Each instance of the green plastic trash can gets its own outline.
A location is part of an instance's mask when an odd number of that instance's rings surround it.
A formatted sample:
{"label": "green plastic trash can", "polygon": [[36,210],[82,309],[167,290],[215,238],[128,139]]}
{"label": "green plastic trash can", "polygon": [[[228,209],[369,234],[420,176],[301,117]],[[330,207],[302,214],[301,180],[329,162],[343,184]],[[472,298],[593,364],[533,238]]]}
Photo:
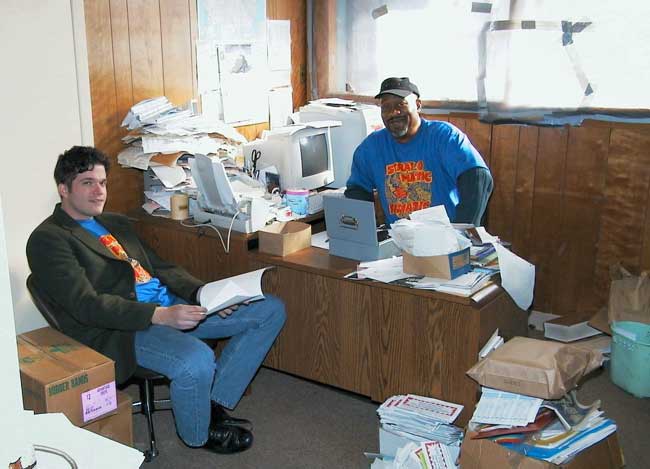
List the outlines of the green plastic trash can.
{"label": "green plastic trash can", "polygon": [[611,350],[611,358],[610,377],[615,384],[637,397],[650,397],[650,325],[638,322],[624,321],[614,321],[611,326],[613,334]]}

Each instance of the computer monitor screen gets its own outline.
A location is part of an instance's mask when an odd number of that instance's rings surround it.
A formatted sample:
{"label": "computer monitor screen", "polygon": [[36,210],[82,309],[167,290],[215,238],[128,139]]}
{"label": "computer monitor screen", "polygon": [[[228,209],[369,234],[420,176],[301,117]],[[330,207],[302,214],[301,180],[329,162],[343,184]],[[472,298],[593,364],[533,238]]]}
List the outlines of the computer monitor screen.
{"label": "computer monitor screen", "polygon": [[315,135],[307,136],[299,138],[299,142],[302,170],[302,177],[308,177],[321,173],[328,170],[329,156],[327,144],[326,134],[319,134]]}

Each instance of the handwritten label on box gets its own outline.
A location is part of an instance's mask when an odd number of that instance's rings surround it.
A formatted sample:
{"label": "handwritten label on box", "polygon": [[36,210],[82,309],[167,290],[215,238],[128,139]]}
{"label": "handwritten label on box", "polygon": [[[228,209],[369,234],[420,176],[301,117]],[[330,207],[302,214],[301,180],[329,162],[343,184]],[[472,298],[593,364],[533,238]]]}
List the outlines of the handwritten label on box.
{"label": "handwritten label on box", "polygon": [[90,390],[81,394],[83,418],[84,423],[94,419],[114,410],[117,408],[117,398],[115,381],[114,381]]}

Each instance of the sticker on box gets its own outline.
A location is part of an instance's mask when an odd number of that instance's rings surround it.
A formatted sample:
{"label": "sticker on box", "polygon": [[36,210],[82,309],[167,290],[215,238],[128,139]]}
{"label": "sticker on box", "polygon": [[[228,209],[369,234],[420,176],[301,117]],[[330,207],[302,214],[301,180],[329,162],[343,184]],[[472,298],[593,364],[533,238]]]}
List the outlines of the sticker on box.
{"label": "sticker on box", "polygon": [[107,413],[117,409],[117,401],[115,381],[111,382],[81,394],[82,404],[82,410],[84,423],[99,417]]}

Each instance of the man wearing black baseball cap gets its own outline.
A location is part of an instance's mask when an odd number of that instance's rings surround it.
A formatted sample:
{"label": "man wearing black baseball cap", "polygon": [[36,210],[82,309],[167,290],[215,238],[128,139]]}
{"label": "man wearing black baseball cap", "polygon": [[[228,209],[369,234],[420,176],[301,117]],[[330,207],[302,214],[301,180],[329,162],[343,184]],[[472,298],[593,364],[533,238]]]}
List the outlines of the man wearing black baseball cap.
{"label": "man wearing black baseball cap", "polygon": [[377,95],[385,128],[370,134],[355,150],[350,176],[345,193],[346,197],[374,201],[373,190],[377,190],[387,223],[392,223],[414,211],[437,205],[444,205],[452,222],[480,225],[493,185],[492,178],[484,160],[465,135],[458,128],[445,121],[427,121],[420,117],[421,102],[419,88],[407,77],[391,77],[384,80]]}

